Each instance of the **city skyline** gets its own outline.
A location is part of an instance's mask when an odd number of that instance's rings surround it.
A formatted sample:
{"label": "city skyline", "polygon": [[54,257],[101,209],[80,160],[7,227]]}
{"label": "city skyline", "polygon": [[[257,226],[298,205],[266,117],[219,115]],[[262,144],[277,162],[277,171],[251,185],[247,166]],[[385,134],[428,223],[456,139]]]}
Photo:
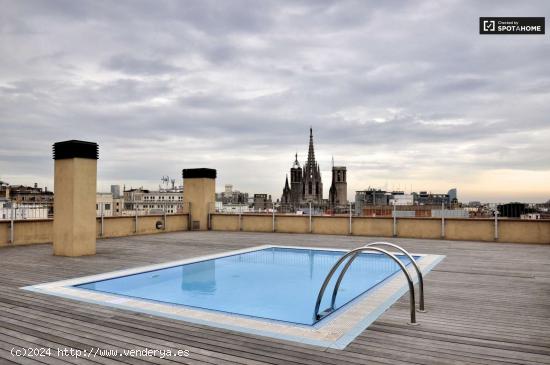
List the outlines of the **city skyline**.
{"label": "city skyline", "polygon": [[370,186],[391,189],[440,192],[457,187],[460,200],[544,202],[550,199],[549,92],[550,79],[546,63],[550,55],[549,36],[481,36],[478,31],[479,16],[534,16],[550,12],[550,3],[542,1],[436,2],[377,3],[353,2],[282,3],[278,2],[216,4],[205,2],[124,3],[69,2],[63,3],[6,2],[0,15],[0,90],[0,179],[14,184],[53,186],[52,143],[69,139],[89,140],[99,143],[98,190],[107,192],[111,184],[156,188],[164,174],[180,180],[182,168],[209,167],[218,169],[218,192],[229,182],[242,191],[280,196],[284,179],[297,151],[300,162],[307,158],[307,130],[311,125],[315,131],[316,155],[324,182],[323,197],[328,196],[333,154],[337,164],[348,167],[348,197]]}

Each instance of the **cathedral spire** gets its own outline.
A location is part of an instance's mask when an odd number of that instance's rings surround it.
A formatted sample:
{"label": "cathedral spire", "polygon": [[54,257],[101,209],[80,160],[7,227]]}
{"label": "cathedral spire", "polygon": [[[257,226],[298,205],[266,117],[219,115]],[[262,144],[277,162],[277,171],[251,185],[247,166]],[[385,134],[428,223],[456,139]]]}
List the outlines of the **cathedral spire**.
{"label": "cathedral spire", "polygon": [[300,166],[297,156],[297,152],[296,151],[295,158],[295,159],[293,167],[295,168],[299,168]]}
{"label": "cathedral spire", "polygon": [[290,189],[288,179],[288,173],[286,176],[285,187],[284,189],[287,190],[285,189]]}
{"label": "cathedral spire", "polygon": [[310,127],[310,136],[309,141],[308,158],[307,163],[311,168],[315,167],[315,160],[314,149],[313,140],[312,127]]}

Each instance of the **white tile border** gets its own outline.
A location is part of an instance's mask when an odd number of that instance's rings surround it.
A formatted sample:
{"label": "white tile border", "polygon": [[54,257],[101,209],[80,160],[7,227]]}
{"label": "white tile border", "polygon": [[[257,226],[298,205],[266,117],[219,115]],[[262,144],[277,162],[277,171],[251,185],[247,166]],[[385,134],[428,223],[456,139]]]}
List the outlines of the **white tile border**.
{"label": "white tile border", "polygon": [[[271,337],[319,346],[342,349],[375,320],[409,289],[406,280],[399,272],[387,281],[355,299],[325,319],[311,326],[289,323],[215,311],[116,295],[76,288],[72,286],[94,281],[98,281],[202,261],[272,248],[285,248],[305,250],[339,251],[344,252],[348,250],[330,248],[294,246],[262,245],[246,249],[237,250],[159,264],[145,266],[59,281],[24,287],[20,289],[81,301],[201,324],[258,335]],[[416,261],[424,276],[446,256],[437,255],[415,254],[410,255],[421,257]],[[415,282],[418,278],[413,274]],[[401,252],[391,252],[397,254]]]}

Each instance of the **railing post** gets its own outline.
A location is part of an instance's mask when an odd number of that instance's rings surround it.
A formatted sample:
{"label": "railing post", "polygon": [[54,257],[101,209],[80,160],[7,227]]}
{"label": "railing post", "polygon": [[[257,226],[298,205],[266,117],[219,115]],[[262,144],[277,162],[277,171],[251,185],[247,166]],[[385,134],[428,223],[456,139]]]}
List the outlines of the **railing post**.
{"label": "railing post", "polygon": [[351,236],[352,232],[352,204],[350,201],[349,206],[349,233]]}
{"label": "railing post", "polygon": [[310,201],[309,206],[309,233],[312,233],[312,204]]}
{"label": "railing post", "polygon": [[207,220],[207,230],[211,230],[211,203],[208,203],[207,207],[208,211]]}
{"label": "railing post", "polygon": [[444,238],[445,236],[445,224],[444,211],[445,209],[444,202],[442,202],[441,215],[441,238]]}
{"label": "railing post", "polygon": [[104,235],[104,203],[101,203],[100,221],[101,223],[100,237],[103,237]]}
{"label": "railing post", "polygon": [[396,237],[397,235],[397,222],[396,209],[396,205],[394,200],[393,205],[393,236]]}
{"label": "railing post", "polygon": [[188,230],[191,231],[192,229],[192,221],[191,204],[193,203],[189,202],[188,203]]}
{"label": "railing post", "polygon": [[166,231],[166,220],[167,222],[166,215],[167,217],[166,208],[166,204],[164,204],[163,209],[163,230]]}
{"label": "railing post", "polygon": [[494,219],[494,239],[495,241],[498,240],[499,236],[498,227],[498,217],[499,211],[495,209],[494,214],[495,218]]}
{"label": "railing post", "polygon": [[276,231],[275,222],[275,210],[274,203],[272,203],[272,232],[275,232]]}
{"label": "railing post", "polygon": [[10,244],[14,244],[14,227],[16,210],[17,208],[12,206],[11,213],[13,214],[11,214],[10,233]]}

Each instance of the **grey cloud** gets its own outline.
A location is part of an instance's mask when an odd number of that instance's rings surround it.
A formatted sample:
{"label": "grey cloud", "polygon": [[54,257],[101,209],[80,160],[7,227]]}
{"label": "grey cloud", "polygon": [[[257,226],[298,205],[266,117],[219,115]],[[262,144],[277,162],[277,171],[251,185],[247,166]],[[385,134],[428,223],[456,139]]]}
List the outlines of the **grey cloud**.
{"label": "grey cloud", "polygon": [[157,59],[138,58],[130,55],[116,55],[109,58],[104,64],[107,68],[129,74],[142,75],[160,75],[179,72],[181,68],[173,66],[161,60]]}
{"label": "grey cloud", "polygon": [[[100,180],[157,185],[157,175],[174,174],[183,167],[207,165],[218,168],[222,179],[248,191],[278,194],[295,150],[303,158],[306,152],[308,127],[313,126],[322,169],[328,172],[331,154],[337,154],[356,176],[413,175],[419,163],[442,169],[455,168],[447,174],[459,177],[466,168],[472,175],[491,169],[550,171],[544,139],[550,139],[547,62],[550,55],[549,37],[484,37],[477,34],[478,17],[486,14],[532,16],[548,13],[550,6],[544,1],[519,2],[357,1],[240,1],[222,2],[200,1],[120,2],[78,1],[24,1],[6,3],[0,17],[0,77],[0,179],[9,181],[35,173],[44,181],[51,179],[50,152],[52,142],[73,138],[99,141],[101,148]],[[371,185],[367,180],[356,184]]]}

